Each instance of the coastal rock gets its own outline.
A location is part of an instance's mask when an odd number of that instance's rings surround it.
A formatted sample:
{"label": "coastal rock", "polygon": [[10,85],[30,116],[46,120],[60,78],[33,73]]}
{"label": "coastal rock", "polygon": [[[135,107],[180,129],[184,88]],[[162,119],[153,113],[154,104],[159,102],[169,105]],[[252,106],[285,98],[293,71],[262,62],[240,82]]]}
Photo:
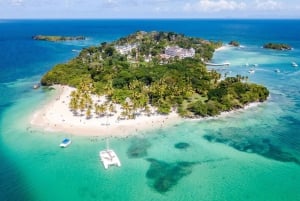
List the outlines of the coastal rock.
{"label": "coastal rock", "polygon": [[237,47],[241,46],[239,45],[241,44],[237,41],[231,41],[227,44]]}

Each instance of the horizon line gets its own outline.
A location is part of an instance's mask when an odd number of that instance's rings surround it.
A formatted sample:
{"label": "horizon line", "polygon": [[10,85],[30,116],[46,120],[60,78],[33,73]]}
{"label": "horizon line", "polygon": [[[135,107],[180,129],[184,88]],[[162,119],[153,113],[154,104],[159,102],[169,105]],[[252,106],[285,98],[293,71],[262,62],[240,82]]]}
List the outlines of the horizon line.
{"label": "horizon line", "polygon": [[231,17],[225,18],[219,18],[215,17],[217,18],[0,18],[0,20],[300,20],[300,18],[229,18]]}

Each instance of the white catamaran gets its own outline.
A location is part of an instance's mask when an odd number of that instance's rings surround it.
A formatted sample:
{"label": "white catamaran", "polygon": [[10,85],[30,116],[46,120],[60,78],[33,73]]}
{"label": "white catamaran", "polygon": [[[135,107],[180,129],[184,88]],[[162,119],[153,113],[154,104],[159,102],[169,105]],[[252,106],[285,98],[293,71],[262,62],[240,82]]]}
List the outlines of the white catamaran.
{"label": "white catamaran", "polygon": [[110,168],[108,167],[114,165],[120,167],[121,165],[121,163],[118,157],[114,151],[115,150],[109,149],[108,139],[107,141],[106,139],[106,149],[99,152],[99,155],[101,160],[103,164],[105,169],[106,169]]}

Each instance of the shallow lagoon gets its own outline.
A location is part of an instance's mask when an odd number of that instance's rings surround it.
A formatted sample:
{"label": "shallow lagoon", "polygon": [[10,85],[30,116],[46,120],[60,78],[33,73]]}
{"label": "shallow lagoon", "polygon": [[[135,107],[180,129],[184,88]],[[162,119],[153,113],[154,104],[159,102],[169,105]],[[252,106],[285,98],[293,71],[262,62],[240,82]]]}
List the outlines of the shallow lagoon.
{"label": "shallow lagoon", "polygon": [[[143,25],[136,21],[111,23],[108,31],[115,33],[109,36],[105,34],[97,38],[95,30],[107,30],[100,27],[108,26],[107,22],[95,22],[87,23],[84,35],[91,35],[86,44],[78,43],[54,44],[42,43],[26,44],[24,48],[37,48],[32,54],[41,48],[46,49],[44,56],[39,59],[31,56],[17,64],[7,61],[8,69],[1,65],[1,75],[6,75],[1,77],[1,127],[0,156],[2,161],[0,171],[0,198],[5,201],[16,200],[73,200],[192,200],[275,200],[300,200],[298,188],[300,184],[300,139],[299,130],[300,112],[299,69],[291,67],[290,62],[299,58],[300,43],[293,38],[287,38],[288,32],[282,38],[279,32],[269,38],[279,40],[283,38],[297,47],[291,52],[266,51],[259,46],[268,38],[250,30],[260,30],[265,33],[260,22],[227,21],[221,23],[217,21],[202,22],[207,25],[214,24],[204,32],[199,25],[197,30],[191,28],[202,23],[196,21],[184,22],[188,26],[174,26],[183,22],[157,22],[149,21]],[[39,107],[46,103],[54,92],[42,90],[31,90],[32,86],[47,69],[51,68],[53,64],[67,60],[77,54],[71,49],[78,49],[102,40],[114,38],[132,32],[135,28],[150,30],[161,28],[167,24],[167,28],[188,34],[230,41],[232,37],[236,37],[244,47],[239,49],[230,47],[215,53],[214,62],[230,61],[231,65],[228,69],[216,69],[224,74],[226,72],[231,75],[240,74],[249,76],[249,81],[257,82],[265,85],[272,91],[268,101],[255,107],[225,115],[221,117],[203,120],[185,120],[181,123],[167,128],[144,132],[125,138],[110,138],[110,145],[117,153],[122,163],[122,167],[105,170],[99,160],[98,152],[105,147],[105,140],[98,137],[81,137],[68,134],[41,131],[31,127],[28,121],[31,114]],[[72,145],[66,149],[60,149],[58,145],[63,137],[70,137],[73,141]],[[232,25],[243,24],[249,31],[232,30]],[[17,36],[8,39],[20,42],[31,34],[24,33],[23,37]],[[121,23],[127,23],[131,25],[123,32],[116,27]],[[258,64],[253,75],[248,73],[251,64]],[[42,29],[37,23],[32,32]],[[275,68],[280,68],[280,73],[273,72]],[[67,26],[68,32],[76,31]],[[183,148],[175,147],[182,142]],[[292,22],[297,27],[298,20]],[[17,50],[11,49],[12,53]],[[249,67],[244,66],[248,63]]]}

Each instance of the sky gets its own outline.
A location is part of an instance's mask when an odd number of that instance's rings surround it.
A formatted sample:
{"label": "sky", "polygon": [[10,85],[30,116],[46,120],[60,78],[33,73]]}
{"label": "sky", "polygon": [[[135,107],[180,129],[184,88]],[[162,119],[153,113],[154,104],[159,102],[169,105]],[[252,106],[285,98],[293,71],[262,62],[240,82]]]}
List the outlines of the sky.
{"label": "sky", "polygon": [[264,18],[276,19],[295,18],[300,19],[300,0],[0,0],[0,19],[75,19],[86,19],[91,18],[95,19],[128,18],[136,18],[140,19],[149,18],[210,18],[217,18],[226,19],[235,18],[239,19],[246,18],[255,18],[266,19]]}

